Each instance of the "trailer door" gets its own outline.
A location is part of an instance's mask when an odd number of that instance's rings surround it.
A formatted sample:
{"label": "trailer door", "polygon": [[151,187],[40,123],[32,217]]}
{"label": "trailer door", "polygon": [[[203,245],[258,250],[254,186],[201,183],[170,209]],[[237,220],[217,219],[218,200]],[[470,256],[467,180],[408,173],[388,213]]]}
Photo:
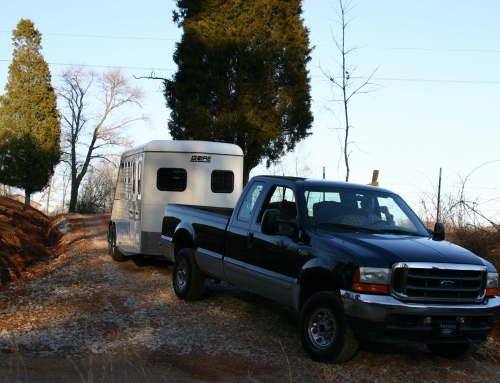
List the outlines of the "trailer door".
{"label": "trailer door", "polygon": [[142,182],[142,155],[133,159],[132,172],[132,193],[131,216],[131,223],[133,234],[131,237],[133,243],[140,246],[141,242],[141,209],[142,187],[141,180]]}

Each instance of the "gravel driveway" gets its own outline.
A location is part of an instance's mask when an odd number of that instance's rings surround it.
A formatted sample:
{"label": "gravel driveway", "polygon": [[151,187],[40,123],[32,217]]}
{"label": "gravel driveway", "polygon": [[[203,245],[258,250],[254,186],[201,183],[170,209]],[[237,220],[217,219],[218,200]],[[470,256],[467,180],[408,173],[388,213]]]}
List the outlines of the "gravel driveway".
{"label": "gravel driveway", "polygon": [[467,361],[452,361],[431,355],[424,346],[363,344],[356,358],[348,363],[330,366],[311,361],[302,349],[297,331],[298,314],[286,307],[223,283],[217,285],[207,280],[204,297],[198,302],[186,302],[177,300],[171,285],[171,264],[137,257],[122,263],[113,262],[107,253],[105,235],[109,217],[104,215],[85,216],[69,215],[58,223],[67,249],[53,263],[36,268],[29,280],[0,289],[0,381],[27,382],[333,382],[448,382],[500,382],[499,331],[487,341],[481,352]]}

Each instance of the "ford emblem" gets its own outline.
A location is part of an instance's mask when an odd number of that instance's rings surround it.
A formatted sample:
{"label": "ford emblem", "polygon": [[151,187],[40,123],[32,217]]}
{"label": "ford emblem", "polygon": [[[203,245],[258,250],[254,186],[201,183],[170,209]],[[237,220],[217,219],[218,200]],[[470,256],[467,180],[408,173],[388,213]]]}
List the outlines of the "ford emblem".
{"label": "ford emblem", "polygon": [[455,284],[454,283],[453,281],[449,280],[443,280],[445,281],[441,281],[440,286],[442,288],[453,288]]}
{"label": "ford emblem", "polygon": [[453,329],[445,328],[447,329],[442,329],[441,332],[443,335],[449,335],[453,333]]}

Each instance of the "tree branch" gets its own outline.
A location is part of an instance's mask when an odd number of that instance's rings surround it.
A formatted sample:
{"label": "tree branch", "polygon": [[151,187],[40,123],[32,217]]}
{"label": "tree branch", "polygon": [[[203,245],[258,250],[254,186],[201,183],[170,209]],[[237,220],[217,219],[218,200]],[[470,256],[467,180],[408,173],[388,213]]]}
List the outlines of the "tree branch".
{"label": "tree branch", "polygon": [[165,81],[169,80],[163,77],[157,77],[154,75],[154,71],[153,70],[149,76],[140,76],[138,77],[134,75],[132,76],[136,79],[144,79],[159,80]]}

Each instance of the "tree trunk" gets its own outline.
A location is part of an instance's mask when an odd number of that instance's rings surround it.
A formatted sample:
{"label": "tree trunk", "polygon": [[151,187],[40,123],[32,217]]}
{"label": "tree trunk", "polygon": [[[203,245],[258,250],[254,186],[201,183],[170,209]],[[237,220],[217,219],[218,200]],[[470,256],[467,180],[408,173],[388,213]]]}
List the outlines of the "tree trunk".
{"label": "tree trunk", "polygon": [[31,200],[31,193],[27,190],[25,190],[25,205],[27,206],[31,206],[30,202]]}
{"label": "tree trunk", "polygon": [[250,171],[244,170],[243,175],[243,187],[248,183],[249,179],[249,172]]}
{"label": "tree trunk", "polygon": [[71,213],[75,213],[76,211],[76,205],[78,197],[78,192],[80,184],[81,183],[76,180],[72,182],[70,193],[70,200],[68,212]]}
{"label": "tree trunk", "polygon": [[49,215],[49,211],[50,197],[52,184],[53,176],[51,176],[49,181],[49,185],[47,197],[46,210],[46,214]]}

